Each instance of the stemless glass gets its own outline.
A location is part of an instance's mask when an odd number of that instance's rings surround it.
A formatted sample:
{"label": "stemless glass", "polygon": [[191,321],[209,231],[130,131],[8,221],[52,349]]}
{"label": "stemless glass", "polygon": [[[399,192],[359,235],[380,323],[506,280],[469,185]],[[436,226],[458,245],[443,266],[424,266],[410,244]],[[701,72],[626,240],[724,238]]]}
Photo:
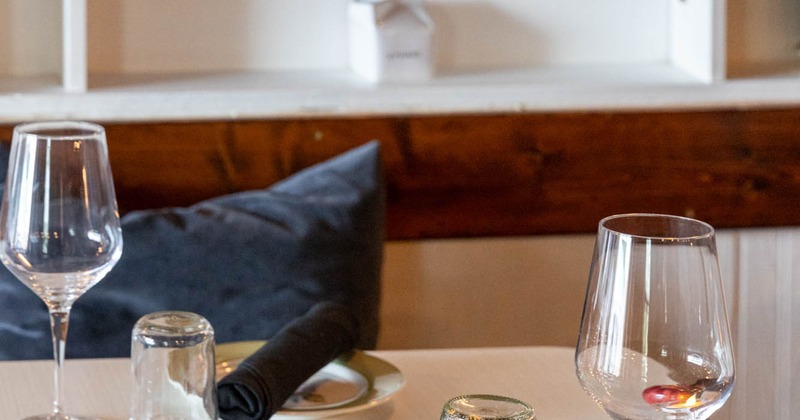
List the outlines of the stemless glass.
{"label": "stemless glass", "polygon": [[440,420],[535,420],[535,411],[530,405],[520,400],[514,398],[496,395],[486,394],[470,394],[451,398],[444,406],[441,413]]}
{"label": "stemless glass", "polygon": [[0,257],[7,268],[45,302],[50,314],[55,363],[54,376],[54,395],[52,413],[32,418],[47,419],[76,419],[62,413],[63,365],[70,310],[75,301],[108,273],[120,258],[122,251],[122,237],[104,130],[100,125],[82,122],[41,122],[20,125],[14,128],[8,173],[0,217]]}
{"label": "stemless glass", "polygon": [[131,360],[134,381],[131,419],[168,419],[217,420],[218,412],[215,375],[216,371],[214,329],[206,319],[195,313],[180,311],[162,311],[145,315],[138,320],[132,331]]}
{"label": "stemless glass", "polygon": [[714,229],[706,223],[683,217],[647,214],[609,216],[600,222],[587,290],[575,360],[578,377],[584,389],[613,419],[706,419],[724,404],[734,387],[734,361],[717,256]]}

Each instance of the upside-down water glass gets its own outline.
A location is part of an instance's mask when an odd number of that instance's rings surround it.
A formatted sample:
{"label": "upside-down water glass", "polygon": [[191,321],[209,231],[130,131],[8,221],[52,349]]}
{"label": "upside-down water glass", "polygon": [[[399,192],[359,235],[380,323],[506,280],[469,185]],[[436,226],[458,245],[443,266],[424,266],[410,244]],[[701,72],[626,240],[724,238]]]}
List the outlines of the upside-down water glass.
{"label": "upside-down water glass", "polygon": [[218,420],[216,385],[215,344],[213,327],[205,318],[195,313],[180,311],[162,311],[145,315],[138,320],[132,331],[131,363],[134,380],[131,413],[131,420]]}

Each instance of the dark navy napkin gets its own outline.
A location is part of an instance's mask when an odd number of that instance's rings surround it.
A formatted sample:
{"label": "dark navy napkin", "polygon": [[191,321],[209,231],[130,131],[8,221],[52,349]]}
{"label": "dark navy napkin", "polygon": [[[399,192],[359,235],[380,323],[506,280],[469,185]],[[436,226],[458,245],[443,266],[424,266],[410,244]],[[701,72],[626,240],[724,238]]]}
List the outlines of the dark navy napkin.
{"label": "dark navy napkin", "polygon": [[334,359],[352,349],[359,335],[358,319],[347,306],[333,302],[323,302],[315,305],[307,313],[296,319],[280,331],[266,344],[245,360],[232,372],[218,383],[218,396],[220,417],[227,420],[254,419],[267,419],[280,408],[303,382]]}

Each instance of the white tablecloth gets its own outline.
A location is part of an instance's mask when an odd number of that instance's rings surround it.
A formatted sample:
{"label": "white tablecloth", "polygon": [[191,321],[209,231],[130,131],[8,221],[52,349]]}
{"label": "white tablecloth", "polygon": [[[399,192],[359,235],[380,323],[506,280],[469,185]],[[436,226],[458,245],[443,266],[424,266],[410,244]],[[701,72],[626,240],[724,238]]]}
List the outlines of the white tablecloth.
{"label": "white tablecloth", "polygon": [[[573,363],[574,350],[569,348],[547,347],[511,347],[507,348],[381,351],[368,352],[393,364],[402,372],[406,382],[404,387],[386,403],[364,410],[335,417],[335,419],[384,420],[388,419],[405,420],[438,419],[442,405],[451,397],[471,393],[486,393],[510,396],[530,403],[536,411],[538,420],[562,419],[601,420],[609,419],[582,390],[576,378]],[[65,409],[71,414],[86,415],[111,420],[127,419],[131,390],[129,363],[128,359],[96,359],[92,360],[68,360],[65,367],[66,375]],[[49,411],[52,391],[52,361],[16,361],[12,362],[0,362],[0,419],[16,419]]]}

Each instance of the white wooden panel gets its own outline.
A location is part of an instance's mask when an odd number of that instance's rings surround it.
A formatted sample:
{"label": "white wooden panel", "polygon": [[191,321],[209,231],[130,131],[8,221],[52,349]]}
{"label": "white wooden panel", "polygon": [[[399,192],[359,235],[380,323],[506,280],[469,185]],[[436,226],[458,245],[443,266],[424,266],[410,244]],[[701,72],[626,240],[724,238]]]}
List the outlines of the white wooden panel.
{"label": "white wooden panel", "polygon": [[776,244],[777,286],[775,291],[776,307],[776,328],[775,358],[777,362],[775,374],[775,389],[774,402],[776,409],[776,418],[783,419],[793,418],[800,413],[800,381],[796,380],[800,377],[800,347],[800,284],[797,280],[797,276],[800,272],[800,230],[795,229],[777,231]]}
{"label": "white wooden panel", "polygon": [[740,234],[739,264],[738,290],[734,291],[735,312],[736,324],[734,328],[735,350],[737,365],[734,393],[729,401],[731,412],[736,414],[731,419],[748,418],[776,418],[773,401],[776,390],[773,376],[777,366],[774,356],[776,333],[774,327],[776,320],[775,306],[776,268],[775,251],[776,253],[775,232],[755,230]]}
{"label": "white wooden panel", "polygon": [[798,260],[800,256],[800,229],[755,229],[740,231],[738,288],[735,292],[736,312],[738,318],[736,323],[737,367],[736,389],[731,400],[731,418],[738,419],[762,418],[789,419],[798,413],[798,398],[800,394],[797,382],[799,350],[797,346],[800,315],[795,308],[800,307],[800,291],[794,278],[798,272]]}
{"label": "white wooden panel", "polygon": [[[737,343],[739,315],[735,309],[741,305],[738,300],[739,294],[735,292],[739,289],[739,252],[740,236],[738,231],[734,230],[723,230],[717,232],[717,247],[724,293],[726,300],[729,321],[735,347]],[[729,420],[737,418],[734,414],[736,410],[734,407],[736,403],[735,399],[725,404],[723,407],[714,414],[713,420]],[[740,372],[736,371],[736,381],[741,380]],[[739,354],[734,348],[734,356],[738,359]],[[735,395],[738,390],[738,383],[733,394]]]}
{"label": "white wooden panel", "polygon": [[725,0],[671,0],[669,9],[670,23],[669,33],[670,47],[670,61],[677,67],[686,71],[701,80],[708,82],[721,81],[725,74]]}
{"label": "white wooden panel", "polygon": [[84,92],[87,87],[87,68],[86,39],[87,21],[86,0],[63,0],[62,41],[62,83],[65,90],[69,92]]}

